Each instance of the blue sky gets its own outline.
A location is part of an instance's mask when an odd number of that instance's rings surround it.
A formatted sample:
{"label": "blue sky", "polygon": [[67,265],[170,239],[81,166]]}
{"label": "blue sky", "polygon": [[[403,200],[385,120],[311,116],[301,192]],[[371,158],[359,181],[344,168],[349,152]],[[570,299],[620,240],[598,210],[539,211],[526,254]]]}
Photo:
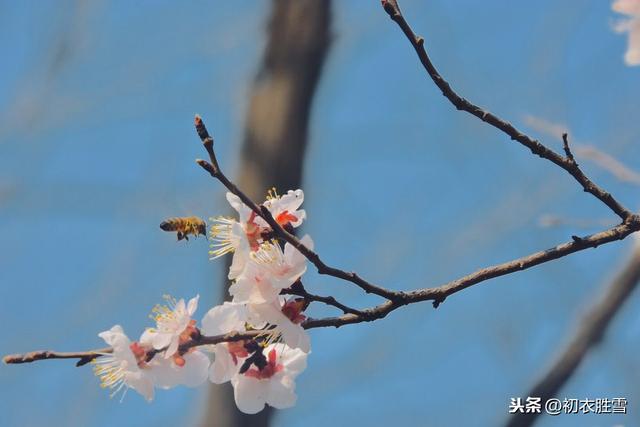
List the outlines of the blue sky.
{"label": "blue sky", "polygon": [[[223,188],[205,176],[192,159],[204,156],[192,126],[193,114],[200,113],[216,138],[221,163],[234,175],[248,93],[264,41],[268,2],[185,2],[27,1],[0,3],[0,198],[0,324],[5,325],[0,350],[2,354],[40,349],[77,350],[101,346],[97,333],[119,322],[133,337],[148,324],[147,314],[165,293],[188,298],[199,292],[203,307],[219,293],[222,262],[208,262],[205,239],[180,244],[157,228],[162,218],[179,215],[211,216],[226,212]],[[304,182],[308,220],[304,226],[327,261],[396,290],[435,286],[491,264],[502,262],[566,241],[570,235],[597,231],[601,226],[540,228],[539,219],[548,213],[568,220],[615,221],[613,215],[561,171],[477,120],[452,108],[428,79],[408,43],[375,1],[335,3],[332,48],[314,106]],[[307,371],[298,379],[298,406],[276,413],[275,426],[348,424],[495,425],[505,419],[509,397],[521,396],[557,352],[585,308],[630,253],[630,239],[476,286],[451,297],[436,311],[428,303],[405,308],[376,323],[312,331],[313,350]],[[610,31],[616,17],[607,1],[479,1],[402,1],[403,12],[425,43],[437,67],[463,96],[485,107],[559,150],[562,142],[529,125],[528,115],[565,126],[576,141],[597,147],[640,171],[640,124],[636,118],[640,103],[640,69],[624,66],[625,37]],[[0,368],[0,405],[6,425],[125,426],[196,424],[208,387],[159,392],[153,405],[131,392],[122,404],[110,399],[90,371],[62,360]],[[568,416],[544,419],[540,426],[631,425],[640,423],[639,378],[640,295],[633,296],[615,321],[603,344],[593,352],[561,394],[568,398],[628,397],[630,416]],[[307,287],[363,307],[378,302],[341,282],[307,273]],[[585,171],[629,207],[638,208],[639,187],[623,183],[586,160]],[[330,314],[318,308],[312,315]]]}

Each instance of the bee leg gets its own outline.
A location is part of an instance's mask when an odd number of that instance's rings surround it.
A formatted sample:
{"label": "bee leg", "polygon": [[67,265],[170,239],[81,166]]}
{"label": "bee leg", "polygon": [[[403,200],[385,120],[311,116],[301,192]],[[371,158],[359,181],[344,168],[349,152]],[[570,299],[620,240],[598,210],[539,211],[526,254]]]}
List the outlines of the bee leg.
{"label": "bee leg", "polygon": [[183,239],[184,237],[183,233],[180,231],[178,231],[177,234],[177,240],[179,241]]}

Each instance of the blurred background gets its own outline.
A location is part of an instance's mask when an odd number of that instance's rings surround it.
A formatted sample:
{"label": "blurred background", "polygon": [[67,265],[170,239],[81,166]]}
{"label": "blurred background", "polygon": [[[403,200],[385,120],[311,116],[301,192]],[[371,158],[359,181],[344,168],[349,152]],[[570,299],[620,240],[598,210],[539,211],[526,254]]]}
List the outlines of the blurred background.
{"label": "blurred background", "polygon": [[[157,227],[166,217],[196,215],[206,218],[228,213],[223,189],[192,162],[205,154],[191,124],[199,112],[215,138],[222,167],[258,194],[301,178],[308,218],[302,232],[310,234],[325,261],[396,290],[440,285],[487,265],[504,262],[613,225],[617,218],[562,171],[470,116],[454,110],[424,73],[412,48],[377,2],[301,2],[312,8],[285,15],[292,2],[112,1],[0,1],[0,314],[2,354],[48,349],[67,351],[102,347],[98,333],[118,323],[133,337],[150,325],[147,315],[164,293],[186,298],[201,294],[200,316],[224,294],[224,260],[209,261],[205,238],[180,243]],[[311,331],[313,347],[308,368],[297,380],[298,405],[261,418],[262,425],[285,426],[361,425],[490,426],[505,424],[510,397],[523,397],[554,361],[608,283],[628,264],[635,241],[631,238],[475,286],[448,298],[436,311],[427,303],[406,307],[375,323]],[[560,132],[567,130],[586,173],[630,208],[639,209],[640,181],[640,69],[624,65],[627,37],[611,30],[618,18],[607,1],[551,1],[523,2],[454,0],[404,1],[401,8],[416,32],[424,37],[433,62],[461,95],[507,119],[556,150],[561,150]],[[211,386],[158,392],[152,405],[133,392],[122,401],[110,399],[88,367],[77,369],[72,361],[46,361],[25,365],[0,367],[0,411],[5,426],[99,426],[248,425],[251,421],[222,422],[225,410]],[[603,337],[557,395],[561,398],[628,398],[628,415],[578,415],[542,416],[536,426],[640,426],[640,294],[634,293],[620,309]],[[364,308],[379,301],[342,282],[317,275],[310,269],[304,280],[307,289]],[[288,79],[308,78],[282,102],[259,101],[260,90],[284,69]],[[301,127],[291,134],[265,131],[254,120],[271,123],[286,107],[285,130]],[[281,143],[261,164],[254,146],[263,139]],[[273,182],[247,176],[272,164]],[[287,54],[280,37],[302,41]],[[313,306],[311,316],[333,315],[333,310]],[[279,66],[296,57],[297,67]],[[283,48],[271,57],[268,46]]]}

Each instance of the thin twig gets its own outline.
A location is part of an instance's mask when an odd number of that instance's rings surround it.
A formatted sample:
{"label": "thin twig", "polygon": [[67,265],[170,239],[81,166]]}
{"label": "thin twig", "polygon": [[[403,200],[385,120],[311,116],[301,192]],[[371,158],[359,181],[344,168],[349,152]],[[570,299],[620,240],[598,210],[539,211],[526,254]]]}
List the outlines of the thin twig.
{"label": "thin twig", "polygon": [[368,293],[372,293],[391,300],[402,298],[401,293],[383,288],[366,281],[354,272],[348,272],[329,266],[322,261],[317,253],[306,246],[294,235],[290,233],[277,223],[268,210],[263,206],[259,206],[226,177],[219,166],[215,153],[213,139],[209,134],[200,116],[195,116],[195,125],[197,132],[210,158],[210,162],[198,158],[196,162],[213,177],[221,182],[230,192],[239,197],[244,204],[268,223],[276,235],[291,244],[316,266],[319,274],[327,275],[351,282],[355,284]]}
{"label": "thin twig", "polygon": [[542,251],[501,264],[481,269],[463,277],[434,288],[424,288],[404,293],[404,299],[400,301],[388,301],[377,306],[363,311],[362,315],[347,314],[338,317],[318,319],[308,319],[303,325],[306,329],[327,326],[339,327],[344,325],[371,321],[386,317],[389,313],[404,305],[425,301],[433,301],[435,308],[449,296],[469,287],[497,277],[520,271],[590,248],[594,248],[604,244],[623,239],[632,233],[640,230],[640,217],[633,215],[631,220],[602,232],[583,237],[578,240],[573,240]]}
{"label": "thin twig", "polygon": [[[377,306],[364,310],[355,310],[338,302],[335,298],[306,294],[309,298],[342,309],[345,315],[318,319],[308,319],[301,325],[306,329],[331,326],[336,327],[380,319],[401,306],[431,300],[435,308],[450,295],[482,282],[522,270],[581,251],[625,238],[632,233],[640,230],[640,216],[633,214],[621,205],[608,193],[599,188],[584,175],[573,158],[565,137],[565,158],[518,131],[508,123],[470,103],[456,94],[438,73],[431,63],[424,49],[424,40],[415,35],[402,16],[395,0],[383,0],[384,9],[401,28],[413,45],[428,73],[444,94],[457,108],[468,112],[497,128],[529,148],[534,153],[553,162],[567,171],[589,192],[599,199],[623,219],[623,223],[607,230],[584,237],[572,236],[572,241],[512,261],[478,270],[468,275],[437,287],[420,289],[408,292],[392,291],[373,284],[363,279],[355,273],[351,273],[328,266],[320,259],[319,255],[304,245],[292,234],[279,225],[264,206],[258,206],[221,172],[213,147],[214,143],[199,115],[195,119],[196,129],[210,158],[209,162],[199,159],[195,161],[270,225],[276,235],[291,244],[316,266],[318,272],[354,283],[366,292],[385,297],[387,301]],[[35,352],[24,355],[13,355],[4,357],[5,363],[24,363],[45,359],[68,358],[79,358],[81,362],[99,357],[98,350],[79,353],[58,353],[50,351]],[[264,331],[252,331],[240,334],[236,332],[210,337],[200,336],[181,346],[180,350],[185,351],[193,347],[254,338]]]}
{"label": "thin twig", "polygon": [[6,364],[18,364],[29,363],[41,360],[54,359],[80,359],[76,364],[76,366],[81,366],[88,363],[94,359],[112,351],[110,347],[99,349],[83,352],[58,352],[46,350],[29,352],[24,354],[15,354],[4,356],[2,361]]}
{"label": "thin twig", "polygon": [[333,296],[322,296],[310,293],[305,289],[299,279],[297,282],[293,284],[290,288],[286,289],[281,292],[284,295],[292,295],[299,296],[310,302],[318,302],[338,308],[345,314],[352,314],[361,316],[365,313],[361,311],[350,307],[337,301]]}
{"label": "thin twig", "polygon": [[[391,312],[402,306],[425,301],[433,301],[434,306],[439,305],[448,296],[485,281],[529,268],[580,251],[623,239],[632,233],[640,230],[640,217],[634,215],[626,222],[602,232],[587,236],[536,253],[501,264],[485,268],[458,279],[434,288],[425,288],[402,293],[402,299],[389,300],[375,307],[346,314],[341,316],[307,320],[301,325],[306,329],[322,327],[339,327],[345,325],[372,321],[384,318]],[[4,363],[26,363],[46,359],[73,358],[94,358],[105,349],[76,353],[58,353],[51,351],[34,352],[23,355],[11,355],[4,358]],[[214,336],[202,336],[180,347],[181,352],[196,346],[216,344],[223,342],[236,341],[255,338],[263,331],[252,331],[244,333],[233,332],[226,334]]]}
{"label": "thin twig", "polygon": [[399,7],[397,0],[382,0],[382,6],[389,16],[401,29],[414,48],[423,66],[430,77],[448,100],[459,110],[466,111],[499,130],[528,148],[535,154],[552,162],[566,171],[581,185],[584,191],[590,193],[606,205],[624,221],[633,213],[623,206],[610,194],[595,184],[586,176],[575,162],[555,152],[517,129],[513,125],[488,111],[483,109],[458,95],[451,87],[449,83],[441,76],[431,61],[424,46],[424,39],[416,35],[403,16]]}
{"label": "thin twig", "polygon": [[[107,348],[97,349],[81,352],[59,352],[47,350],[28,352],[30,353],[8,355],[3,357],[4,364],[18,364],[29,363],[41,360],[56,359],[80,359],[75,366],[81,366],[91,361],[96,358],[103,356],[112,352],[112,348],[108,347]],[[232,342],[253,339],[263,334],[265,331],[257,330],[242,333],[236,332],[212,336],[205,336],[201,335],[184,344],[179,347],[179,352],[185,352],[191,348],[199,346],[218,344],[224,342]],[[152,356],[163,350],[151,350]]]}
{"label": "thin twig", "polygon": [[562,134],[563,146],[565,152],[566,158],[568,161],[573,163],[577,165],[574,157],[569,145],[568,136],[568,132],[567,134],[566,132]]}
{"label": "thin twig", "polygon": [[219,180],[232,192],[263,218],[273,229],[276,234],[294,246],[313,263],[321,274],[327,274],[354,283],[366,291],[385,297],[388,301],[375,307],[361,312],[361,314],[349,313],[339,317],[326,319],[310,319],[308,325],[321,326],[340,326],[344,324],[375,320],[383,317],[400,306],[421,301],[432,300],[435,308],[448,296],[468,287],[486,280],[529,268],[588,248],[593,248],[612,241],[619,240],[640,229],[640,216],[630,214],[623,223],[605,231],[584,237],[572,236],[572,241],[513,261],[479,270],[472,274],[435,288],[426,288],[409,292],[392,291],[367,282],[355,273],[350,273],[329,267],[320,260],[318,254],[306,247],[293,235],[281,227],[264,206],[259,207],[231,182],[226,177],[217,165],[212,140],[200,118],[196,116],[196,127],[205,147],[210,155],[211,163],[201,160],[196,161],[215,178]]}

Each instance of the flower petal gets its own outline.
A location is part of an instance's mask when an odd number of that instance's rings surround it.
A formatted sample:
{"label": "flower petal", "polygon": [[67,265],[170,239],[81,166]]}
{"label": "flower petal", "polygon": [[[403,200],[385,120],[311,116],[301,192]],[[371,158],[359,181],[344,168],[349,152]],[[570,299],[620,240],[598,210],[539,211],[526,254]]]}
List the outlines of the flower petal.
{"label": "flower petal", "polygon": [[214,351],[215,358],[209,369],[209,377],[210,381],[216,384],[221,384],[231,380],[231,379],[238,371],[239,367],[233,363],[233,360],[227,348],[226,344],[219,344],[215,346]]}
{"label": "flower petal", "polygon": [[177,351],[178,350],[180,337],[178,336],[170,335],[171,339],[169,346],[165,351],[164,356],[166,358],[172,357]]}
{"label": "flower petal", "polygon": [[202,332],[206,335],[218,335],[228,333],[234,331],[244,331],[244,327],[247,317],[247,311],[244,304],[225,302],[224,304],[214,307],[207,312],[202,321]]}
{"label": "flower petal", "polygon": [[199,296],[200,295],[196,295],[195,297],[189,300],[187,307],[187,312],[190,318],[196,311],[198,306]]}
{"label": "flower petal", "polygon": [[234,399],[239,410],[248,414],[254,414],[260,412],[264,407],[268,391],[268,382],[252,378],[247,377],[243,375],[238,375],[233,378],[232,383],[234,390]]}
{"label": "flower petal", "polygon": [[185,365],[178,369],[182,369],[180,383],[188,387],[195,387],[206,381],[209,375],[209,371],[210,361],[206,354],[200,351],[193,351],[184,355]]}
{"label": "flower petal", "polygon": [[279,376],[273,378],[269,383],[267,399],[266,402],[271,406],[278,409],[283,409],[291,407],[295,405],[297,398],[295,391],[295,382],[286,376]]}
{"label": "flower petal", "polygon": [[137,372],[127,372],[125,375],[125,381],[126,385],[132,388],[142,395],[148,402],[152,401],[154,397],[154,391],[153,382],[150,376],[139,371]]}
{"label": "flower petal", "polygon": [[240,222],[245,223],[247,222],[249,218],[251,213],[251,209],[242,202],[240,198],[231,192],[227,192],[226,195],[227,200],[232,207],[237,211],[239,216]]}
{"label": "flower petal", "polygon": [[[285,347],[285,349],[279,351],[280,361],[278,362],[282,363],[287,374],[294,378],[299,374],[306,368],[307,364],[307,358],[308,354],[299,349],[290,349]],[[268,346],[265,352],[269,350]]]}

